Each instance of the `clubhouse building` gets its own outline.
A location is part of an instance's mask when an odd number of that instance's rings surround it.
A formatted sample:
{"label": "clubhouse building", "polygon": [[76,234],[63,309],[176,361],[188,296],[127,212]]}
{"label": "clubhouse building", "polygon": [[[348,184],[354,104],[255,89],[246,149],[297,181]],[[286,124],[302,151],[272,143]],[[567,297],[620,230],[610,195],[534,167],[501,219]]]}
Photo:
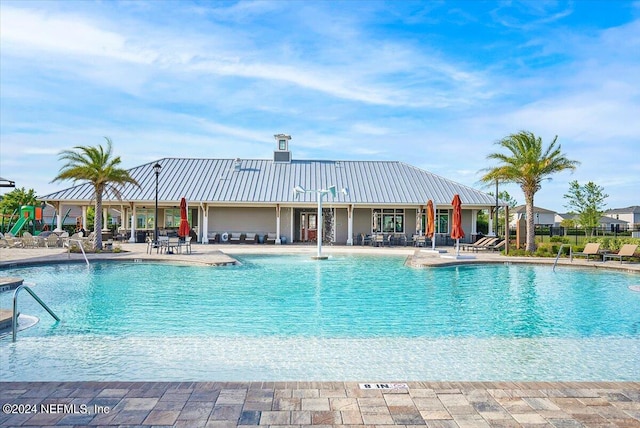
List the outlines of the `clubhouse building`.
{"label": "clubhouse building", "polygon": [[[194,238],[201,243],[224,242],[235,234],[258,238],[267,234],[275,244],[315,241],[318,224],[318,198],[322,199],[323,238],[325,242],[350,245],[359,244],[361,237],[378,233],[408,237],[424,233],[427,200],[433,201],[436,217],[436,243],[447,243],[451,227],[453,196],[458,193],[462,202],[462,225],[466,235],[463,241],[469,242],[475,237],[477,212],[495,207],[495,198],[491,195],[402,162],[383,161],[303,160],[294,159],[289,148],[290,136],[278,133],[273,159],[219,159],[165,158],[129,169],[130,175],[139,183],[139,187],[128,184],[119,189],[121,198],[105,193],[102,206],[112,221],[104,214],[104,229],[117,224],[117,233],[132,242],[139,242],[155,231],[156,201],[159,233],[174,233],[180,224],[180,199],[185,196],[188,204],[188,217]],[[91,184],[82,184],[40,197],[57,212],[57,228],[61,229],[63,213],[72,207],[80,207],[83,213],[81,221],[86,229],[86,209],[96,203]],[[495,226],[490,223],[489,235]]]}

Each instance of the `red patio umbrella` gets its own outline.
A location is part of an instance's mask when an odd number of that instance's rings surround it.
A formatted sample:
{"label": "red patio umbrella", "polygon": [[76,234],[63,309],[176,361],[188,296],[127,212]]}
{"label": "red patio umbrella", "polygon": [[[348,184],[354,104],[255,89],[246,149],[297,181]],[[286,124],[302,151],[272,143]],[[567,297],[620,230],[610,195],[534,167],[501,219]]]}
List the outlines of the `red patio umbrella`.
{"label": "red patio umbrella", "polygon": [[428,200],[427,205],[426,211],[427,215],[427,221],[426,232],[425,236],[432,239],[432,248],[436,247],[435,246],[435,241],[434,237],[435,233],[435,216],[433,204],[432,200]]}
{"label": "red patio umbrella", "polygon": [[178,231],[178,236],[183,237],[189,236],[190,232],[190,226],[187,217],[187,203],[185,197],[182,197],[180,203],[180,217],[181,215],[180,223]]}
{"label": "red patio umbrella", "polygon": [[456,251],[459,256],[459,239],[465,237],[465,235],[461,225],[462,220],[461,217],[461,201],[459,195],[455,194],[452,201],[453,211],[452,227],[451,234],[451,238],[456,240]]}

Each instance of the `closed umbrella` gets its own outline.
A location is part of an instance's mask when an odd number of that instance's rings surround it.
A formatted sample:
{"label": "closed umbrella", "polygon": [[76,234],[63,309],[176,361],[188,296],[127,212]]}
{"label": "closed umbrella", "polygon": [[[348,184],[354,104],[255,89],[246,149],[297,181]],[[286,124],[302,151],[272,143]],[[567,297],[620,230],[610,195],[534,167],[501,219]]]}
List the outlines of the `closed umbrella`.
{"label": "closed umbrella", "polygon": [[456,240],[456,254],[459,255],[459,239],[465,237],[464,231],[463,231],[461,223],[462,222],[461,215],[461,201],[459,195],[455,193],[453,200],[452,199],[453,211],[452,227],[451,234],[451,238]]}
{"label": "closed umbrella", "polygon": [[182,196],[180,204],[180,217],[181,215],[180,223],[178,231],[178,236],[185,237],[189,235],[190,231],[190,226],[187,217],[187,204],[186,199]]}
{"label": "closed umbrella", "polygon": [[427,205],[427,218],[426,237],[432,239],[432,248],[435,248],[435,216],[433,204],[432,200],[428,200]]}

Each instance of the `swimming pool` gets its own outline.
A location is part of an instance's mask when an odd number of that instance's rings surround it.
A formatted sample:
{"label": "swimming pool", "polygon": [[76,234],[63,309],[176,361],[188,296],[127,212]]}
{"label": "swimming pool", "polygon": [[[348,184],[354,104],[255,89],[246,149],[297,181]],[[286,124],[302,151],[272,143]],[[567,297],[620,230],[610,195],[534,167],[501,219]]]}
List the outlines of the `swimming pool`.
{"label": "swimming pool", "polygon": [[[559,268],[554,273],[549,266],[515,265],[464,266],[432,269],[405,268],[403,257],[337,256],[321,263],[302,256],[244,256],[241,266],[218,268],[136,263],[96,263],[90,266],[62,265],[5,270],[2,275],[22,277],[38,284],[33,290],[63,319],[56,325],[30,297],[21,295],[20,311],[42,318],[38,326],[19,332],[16,344],[6,337],[0,340],[2,380],[376,380],[640,380],[640,294],[629,291],[628,286],[638,282],[638,275],[612,271]],[[1,307],[10,307],[10,293],[0,296]]]}

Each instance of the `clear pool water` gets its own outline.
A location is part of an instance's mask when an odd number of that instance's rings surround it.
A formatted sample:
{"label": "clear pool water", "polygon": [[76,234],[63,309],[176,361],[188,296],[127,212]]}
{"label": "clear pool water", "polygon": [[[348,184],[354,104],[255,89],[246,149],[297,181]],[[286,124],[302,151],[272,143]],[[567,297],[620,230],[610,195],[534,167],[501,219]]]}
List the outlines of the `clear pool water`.
{"label": "clear pool water", "polygon": [[[8,337],[0,338],[0,378],[4,380],[402,380],[640,380],[640,293],[630,291],[628,286],[639,282],[639,275],[603,270],[569,269],[527,265],[487,265],[415,270],[404,266],[404,258],[371,256],[337,256],[321,263],[302,256],[242,256],[242,266],[217,268],[135,263],[106,263],[89,266],[63,265],[6,270],[1,274],[37,283],[33,290],[63,319],[57,324],[25,293],[21,294],[20,311],[42,318],[37,326],[20,332],[16,344]],[[1,307],[11,307],[11,293],[0,294]]]}

